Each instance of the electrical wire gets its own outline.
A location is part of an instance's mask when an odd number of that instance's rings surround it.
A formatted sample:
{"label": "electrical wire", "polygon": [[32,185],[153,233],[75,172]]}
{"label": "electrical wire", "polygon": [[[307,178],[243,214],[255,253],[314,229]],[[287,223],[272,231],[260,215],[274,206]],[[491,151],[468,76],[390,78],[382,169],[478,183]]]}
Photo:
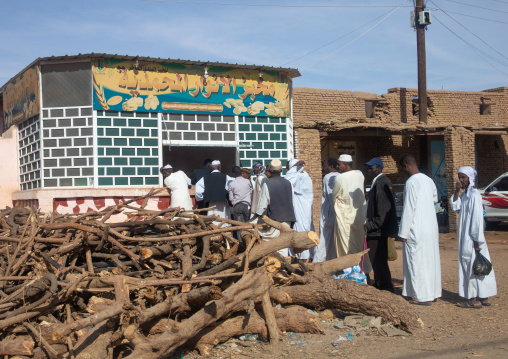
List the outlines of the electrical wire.
{"label": "electrical wire", "polygon": [[446,0],[446,1],[463,5],[472,7],[477,8],[484,10],[486,10],[496,12],[508,14],[508,11],[505,11],[493,9],[483,7],[475,5],[473,5],[457,1],[453,0]]}
{"label": "electrical wire", "polygon": [[[268,4],[258,4],[236,3],[229,3],[207,2],[188,1],[168,0],[141,0],[147,2],[163,2],[170,3],[187,4],[208,5],[231,6],[261,7],[270,7],[293,8],[392,8],[396,5],[290,5]],[[413,7],[411,6],[405,6],[408,7]]]}
{"label": "electrical wire", "polygon": [[481,17],[464,14],[447,10],[442,10],[449,13],[462,16],[479,19],[493,22],[505,24],[508,24],[508,22],[504,21],[495,20]]}
{"label": "electrical wire", "polygon": [[501,53],[491,46],[489,44],[474,33],[468,29],[458,21],[456,20],[445,11],[443,10],[436,4],[431,0],[429,1],[440,10],[447,16],[455,22],[460,26],[470,33],[483,43],[488,47],[499,55],[508,60],[508,57]]}
{"label": "electrical wire", "polygon": [[[488,61],[480,54],[484,51],[482,51],[478,49],[460,36],[448,27],[435,16],[434,17],[435,21],[436,20],[449,31],[458,38],[471,48],[475,53],[494,69],[508,76],[508,73],[505,72],[498,68]],[[490,55],[486,55],[487,57],[491,57]]]}
{"label": "electrical wire", "polygon": [[377,20],[383,16],[384,15],[381,15],[370,21],[351,31],[344,35],[337,38],[332,41],[317,48],[297,58],[285,63],[280,66],[284,67],[291,63],[292,63],[320,50],[325,47],[332,44],[345,37],[356,32],[371,23]]}
{"label": "electrical wire", "polygon": [[341,51],[358,40],[365,35],[384,21],[409,0],[405,0],[405,1],[391,11],[378,22],[373,26],[351,41],[347,44],[335,51],[319,60],[308,66],[302,69],[302,71],[306,70],[322,62],[328,58],[332,56]]}

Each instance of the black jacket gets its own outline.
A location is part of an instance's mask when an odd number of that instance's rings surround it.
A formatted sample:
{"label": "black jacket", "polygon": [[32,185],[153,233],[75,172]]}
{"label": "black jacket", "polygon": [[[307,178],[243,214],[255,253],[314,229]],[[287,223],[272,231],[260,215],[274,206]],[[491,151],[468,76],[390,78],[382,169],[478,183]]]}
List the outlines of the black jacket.
{"label": "black jacket", "polygon": [[377,179],[368,194],[367,221],[367,237],[386,236],[391,236],[397,234],[398,230],[395,202],[391,182],[386,175],[381,174]]}

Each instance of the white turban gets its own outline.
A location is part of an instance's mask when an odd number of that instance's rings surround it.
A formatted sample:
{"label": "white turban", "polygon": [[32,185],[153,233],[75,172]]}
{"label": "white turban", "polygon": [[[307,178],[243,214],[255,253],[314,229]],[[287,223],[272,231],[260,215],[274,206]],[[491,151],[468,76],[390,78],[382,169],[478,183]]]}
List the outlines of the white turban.
{"label": "white turban", "polygon": [[170,165],[168,164],[162,168],[164,170],[170,169],[174,168]]}
{"label": "white turban", "polygon": [[213,166],[217,166],[221,164],[222,163],[218,160],[213,160],[211,164]]}
{"label": "white turban", "polygon": [[289,168],[293,167],[298,161],[299,163],[299,160],[297,159],[293,159],[289,161]]}
{"label": "white turban", "polygon": [[469,182],[469,186],[468,186],[466,194],[469,199],[470,197],[474,187],[474,181],[477,174],[476,169],[475,171],[472,167],[466,166],[459,168],[458,173],[462,173],[469,177]]}
{"label": "white turban", "polygon": [[339,161],[344,162],[353,162],[352,156],[348,154],[341,154],[338,159]]}

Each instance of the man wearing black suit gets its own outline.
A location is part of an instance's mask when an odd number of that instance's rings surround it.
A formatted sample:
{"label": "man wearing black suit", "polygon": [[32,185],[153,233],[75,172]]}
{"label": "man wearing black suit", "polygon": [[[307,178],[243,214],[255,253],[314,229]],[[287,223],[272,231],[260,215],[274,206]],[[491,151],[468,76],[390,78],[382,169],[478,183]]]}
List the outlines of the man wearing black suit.
{"label": "man wearing black suit", "polygon": [[374,280],[373,285],[379,289],[384,290],[393,291],[393,285],[391,281],[391,275],[388,263],[388,249],[387,240],[389,236],[395,236],[398,231],[395,202],[392,190],[392,185],[387,176],[382,173],[384,165],[380,158],[374,158],[364,164],[368,166],[368,174],[374,178],[368,195],[367,216],[365,227],[367,235],[367,247],[370,249],[369,256],[374,272]]}

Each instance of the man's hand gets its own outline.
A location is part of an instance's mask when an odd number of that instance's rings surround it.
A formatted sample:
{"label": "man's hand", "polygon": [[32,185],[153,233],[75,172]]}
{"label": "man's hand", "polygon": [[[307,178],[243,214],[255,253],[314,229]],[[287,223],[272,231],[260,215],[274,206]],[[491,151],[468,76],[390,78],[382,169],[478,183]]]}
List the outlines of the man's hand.
{"label": "man's hand", "polygon": [[462,189],[462,185],[460,181],[457,181],[455,185],[455,191],[456,193],[460,193],[461,189]]}
{"label": "man's hand", "polygon": [[406,242],[406,239],[401,237],[397,235],[395,238],[395,241]]}

